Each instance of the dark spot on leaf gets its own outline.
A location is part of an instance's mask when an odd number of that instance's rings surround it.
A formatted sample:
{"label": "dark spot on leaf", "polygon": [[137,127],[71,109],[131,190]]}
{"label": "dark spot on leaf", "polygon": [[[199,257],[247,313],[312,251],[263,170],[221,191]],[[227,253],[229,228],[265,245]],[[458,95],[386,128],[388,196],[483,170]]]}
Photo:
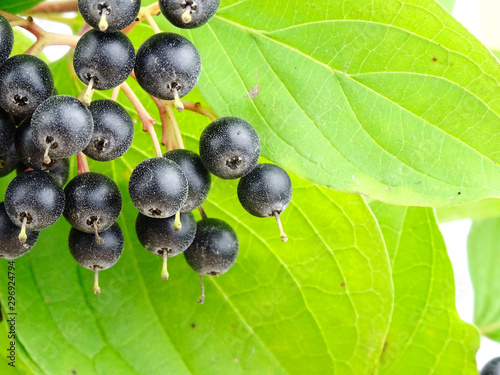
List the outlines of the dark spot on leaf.
{"label": "dark spot on leaf", "polygon": [[196,326],[195,322],[194,324],[193,322],[191,325],[191,328],[195,328]]}
{"label": "dark spot on leaf", "polygon": [[340,285],[341,287],[345,287],[346,285],[345,281],[344,283],[343,281]]}
{"label": "dark spot on leaf", "polygon": [[461,195],[461,192],[459,190],[458,195]]}
{"label": "dark spot on leaf", "polygon": [[76,375],[77,373],[77,371],[73,369],[72,372],[73,375]]}
{"label": "dark spot on leaf", "polygon": [[439,60],[435,57],[433,57],[432,60],[434,62],[438,61]]}
{"label": "dark spot on leaf", "polygon": [[244,97],[249,97],[249,96],[253,99],[254,99],[259,95],[259,91],[260,83],[250,89],[248,93],[243,96]]}

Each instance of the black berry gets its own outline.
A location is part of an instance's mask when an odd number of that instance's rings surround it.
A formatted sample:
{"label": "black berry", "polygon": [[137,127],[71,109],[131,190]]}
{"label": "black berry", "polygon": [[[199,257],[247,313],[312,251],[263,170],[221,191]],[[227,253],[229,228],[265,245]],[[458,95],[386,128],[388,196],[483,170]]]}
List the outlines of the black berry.
{"label": "black berry", "polygon": [[24,117],[31,115],[39,105],[45,100],[50,97],[54,88],[54,80],[51,71],[45,62],[37,57],[29,55],[21,54],[9,58],[0,68],[0,106],[6,111],[14,115]]}
{"label": "black berry", "polygon": [[139,12],[141,4],[141,0],[129,0],[125,1],[121,0],[78,0],[78,8],[84,20],[91,26],[102,31],[113,32],[121,30],[133,23]]}
{"label": "black berry", "polygon": [[103,244],[97,244],[94,240],[93,234],[82,232],[74,228],[71,229],[69,237],[69,249],[74,259],[82,266],[95,271],[94,288],[94,294],[100,294],[100,288],[98,282],[98,272],[112,267],[119,259],[123,251],[124,243],[123,233],[117,223],[116,223],[107,230],[101,233]]}
{"label": "black berry", "polygon": [[240,180],[238,187],[238,198],[243,207],[251,214],[258,217],[275,217],[279,226],[283,243],[288,240],[282,228],[279,216],[291,201],[292,195],[292,184],[290,178],[286,172],[278,166],[270,164],[259,164],[254,170]]}
{"label": "black berry", "polygon": [[135,61],[135,53],[134,46],[126,35],[120,32],[110,33],[104,33],[97,30],[90,30],[81,37],[75,49],[73,61],[75,71],[81,81],[88,85],[92,82],[92,88],[99,90],[105,90],[113,88],[124,82],[133,70]]}
{"label": "black berry", "polygon": [[188,182],[182,170],[177,164],[172,161],[162,157],[157,157],[144,160],[134,170],[131,175],[129,183],[129,192],[131,200],[137,209],[144,215],[155,218],[166,218],[178,213],[185,203],[188,195]]}
{"label": "black berry", "polygon": [[102,242],[99,233],[105,231],[115,223],[121,211],[122,205],[122,197],[119,188],[113,180],[102,174],[94,172],[90,172],[80,174],[71,180],[64,190],[66,198],[64,214],[65,219],[74,227],[79,230],[88,233],[94,233],[97,242]]}
{"label": "black berry", "polygon": [[131,146],[134,135],[134,125],[130,116],[124,108],[115,101],[102,99],[104,100],[94,100],[88,108],[92,116],[94,123],[94,130],[90,142],[83,151],[86,155],[95,160],[100,161],[109,161],[117,158],[123,155]]}
{"label": "black berry", "polygon": [[214,16],[218,9],[220,0],[159,0],[159,3],[162,14],[176,27],[187,29],[196,28],[205,24]]}
{"label": "black berry", "polygon": [[165,219],[154,219],[139,213],[136,222],[136,230],[137,236],[141,244],[150,252],[163,258],[163,266],[161,274],[163,280],[168,280],[167,262],[167,258],[175,256],[185,251],[191,244],[195,238],[196,230],[196,223],[194,216],[191,212],[180,213],[180,219],[182,224],[182,228],[179,232],[174,230],[174,222],[175,218],[173,216]]}
{"label": "black berry", "polygon": [[207,126],[204,130],[200,138],[199,150],[201,159],[206,168],[213,174],[224,179],[234,179],[242,177],[249,173],[257,166],[261,148],[258,135],[253,127],[243,119],[235,117],[224,117],[216,120]]}
{"label": "black berry", "polygon": [[4,63],[9,57],[12,51],[14,43],[14,36],[12,28],[8,20],[4,16],[0,15],[0,65]]}
{"label": "black berry", "polygon": [[14,143],[13,142],[8,151],[4,155],[0,155],[0,177],[6,176],[18,167],[20,161],[16,151]]}
{"label": "black berry", "polygon": [[209,173],[204,166],[200,158],[196,153],[183,149],[178,149],[167,152],[162,156],[173,161],[183,170],[188,182],[188,196],[185,204],[181,209],[182,212],[190,211],[201,205],[207,197],[211,186],[211,178]]}
{"label": "black berry", "polygon": [[150,94],[155,97],[166,100],[176,100],[176,107],[181,111],[182,105],[179,98],[185,95],[191,91],[197,83],[201,70],[201,59],[198,50],[189,40],[182,36],[174,33],[160,33],[152,36],[142,43],[138,50],[136,59],[135,72],[138,82],[143,89]]}
{"label": "black berry", "polygon": [[11,259],[15,259],[20,257],[30,251],[36,243],[39,233],[35,231],[27,231],[26,234],[27,238],[24,244],[19,241],[19,227],[12,223],[5,210],[3,201],[0,205],[0,258]]}
{"label": "black berry", "polygon": [[31,170],[23,173],[14,178],[10,183],[7,188],[4,202],[6,211],[13,223],[21,229],[20,239],[22,243],[26,241],[25,230],[39,231],[49,227],[56,222],[63,213],[65,202],[65,196],[63,191],[47,173],[35,170]]}
{"label": "black berry", "polygon": [[93,130],[93,122],[91,114],[83,104],[74,97],[65,95],[51,96],[38,107],[33,115],[31,122],[31,130],[34,143],[39,149],[44,150],[46,160],[54,158],[66,158],[75,155],[84,149],[88,144],[91,138]]}
{"label": "black berry", "polygon": [[[10,115],[0,108],[0,156],[5,154],[8,152],[14,141],[15,130],[15,126],[14,119]],[[1,33],[0,36],[1,39]]]}
{"label": "black berry", "polygon": [[18,156],[22,164],[27,168],[23,169],[31,168],[41,170],[48,170],[59,164],[59,159],[46,158],[44,151],[38,148],[33,141],[32,136],[31,127],[30,129],[31,118],[26,118],[19,126],[16,131],[15,138],[15,145]]}

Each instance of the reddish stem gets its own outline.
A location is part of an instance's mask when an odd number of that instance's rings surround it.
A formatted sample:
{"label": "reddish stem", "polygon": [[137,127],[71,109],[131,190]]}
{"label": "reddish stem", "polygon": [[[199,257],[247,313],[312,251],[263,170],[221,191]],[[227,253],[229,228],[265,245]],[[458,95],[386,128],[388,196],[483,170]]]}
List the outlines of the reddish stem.
{"label": "reddish stem", "polygon": [[77,0],[71,0],[67,1],[46,1],[24,12],[25,14],[44,13],[53,13],[74,12],[78,12],[78,4]]}
{"label": "reddish stem", "polygon": [[90,172],[86,155],[81,152],[77,154],[78,174],[80,174]]}

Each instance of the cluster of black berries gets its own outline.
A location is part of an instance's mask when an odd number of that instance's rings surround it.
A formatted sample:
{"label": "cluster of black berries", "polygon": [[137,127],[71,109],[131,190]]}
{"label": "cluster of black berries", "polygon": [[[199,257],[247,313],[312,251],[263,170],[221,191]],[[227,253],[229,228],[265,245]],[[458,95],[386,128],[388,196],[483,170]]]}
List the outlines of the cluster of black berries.
{"label": "cluster of black berries", "polygon": [[[79,264],[95,272],[94,292],[99,293],[98,272],[114,265],[120,257],[124,246],[123,235],[116,221],[122,209],[122,196],[116,183],[106,175],[86,170],[84,157],[79,156],[79,174],[63,188],[69,174],[68,158],[82,153],[96,161],[110,161],[122,156],[129,148],[133,139],[133,121],[121,105],[112,100],[91,100],[93,91],[110,89],[121,85],[133,71],[140,86],[151,95],[160,99],[173,101],[178,109],[182,109],[181,97],[190,92],[197,83],[201,70],[201,59],[196,47],[187,39],[175,33],[157,33],[142,43],[136,55],[132,44],[126,35],[119,31],[133,23],[140,11],[140,1],[98,0],[78,0],[79,9],[86,22],[94,28],[82,36],[75,49],[73,60],[76,74],[87,86],[78,98],[57,94],[50,69],[41,59],[28,55],[17,55],[8,59],[13,47],[13,33],[8,21],[0,15],[0,176],[4,176],[17,168],[18,174],[7,187],[5,201],[0,206],[0,257],[14,259],[26,253],[35,245],[40,231],[52,225],[63,215],[72,226],[69,238],[69,247],[72,255]],[[201,204],[205,201],[211,186],[211,174],[224,179],[241,179],[238,186],[238,197],[244,208],[255,217],[276,217],[283,241],[287,240],[278,217],[291,201],[292,187],[289,175],[278,166],[258,163],[260,155],[260,140],[255,130],[248,122],[236,117],[225,117],[214,121],[205,129],[200,139],[200,155],[183,149],[169,151],[165,155],[144,160],[131,172],[129,192],[132,202],[140,212],[136,221],[136,231],[140,242],[147,250],[163,258],[162,279],[168,279],[167,258],[183,253],[189,265],[201,275],[216,276],[225,272],[235,263],[238,253],[238,238],[233,229],[223,221],[205,217]],[[160,9],[174,25],[187,28],[197,27],[207,22],[217,10],[218,0],[159,0]],[[202,214],[202,220],[196,223],[192,210],[198,208]]]}

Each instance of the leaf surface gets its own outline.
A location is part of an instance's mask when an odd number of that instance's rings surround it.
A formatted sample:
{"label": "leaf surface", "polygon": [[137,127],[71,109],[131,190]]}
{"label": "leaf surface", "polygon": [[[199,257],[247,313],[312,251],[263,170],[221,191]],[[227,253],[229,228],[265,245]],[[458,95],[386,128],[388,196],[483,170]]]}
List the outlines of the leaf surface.
{"label": "leaf surface", "polygon": [[382,230],[391,261],[395,293],[395,302],[391,324],[379,365],[379,374],[477,374],[475,356],[479,346],[479,336],[476,328],[464,322],[459,318],[455,305],[455,287],[452,267],[446,251],[445,243],[439,229],[432,209],[426,208],[389,206],[379,202],[371,202],[371,206]]}

